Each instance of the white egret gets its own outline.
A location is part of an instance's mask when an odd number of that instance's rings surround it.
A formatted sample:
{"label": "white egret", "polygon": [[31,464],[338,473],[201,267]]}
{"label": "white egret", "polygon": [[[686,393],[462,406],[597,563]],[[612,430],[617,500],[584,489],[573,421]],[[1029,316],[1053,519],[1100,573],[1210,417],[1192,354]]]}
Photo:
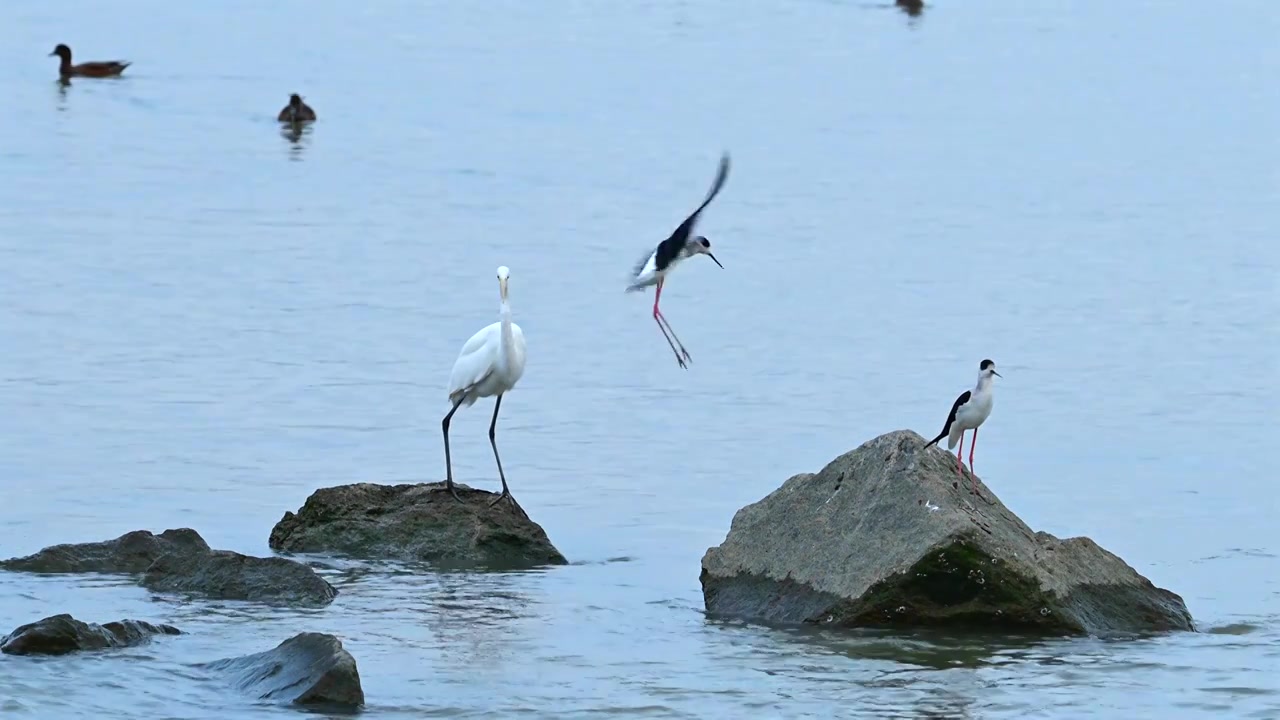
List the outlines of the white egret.
{"label": "white egret", "polygon": [[704,201],[694,212],[685,219],[667,239],[661,242],[636,265],[626,291],[633,292],[656,285],[655,301],[653,307],[653,317],[674,353],[680,367],[685,368],[691,357],[659,309],[659,302],[665,278],[681,261],[698,254],[707,254],[719,267],[724,268],[711,252],[709,240],[703,236],[690,236],[699,215],[717,195],[726,180],[730,165],[729,155],[725,153],[721,158],[718,173],[709,192]]}
{"label": "white egret", "polygon": [[[993,406],[993,376],[1001,376],[996,372],[994,360],[985,359],[980,362],[980,370],[976,386],[973,390],[963,392],[955,401],[941,433],[931,441],[925,445],[926,448],[938,442],[944,437],[948,437],[948,449],[955,448],[958,440],[960,445],[957,455],[957,473],[963,477],[962,472],[963,433],[970,428],[974,431],[970,450],[969,461],[971,474],[973,469],[973,458],[978,429],[991,413]],[[976,495],[976,479],[971,488]]]}
{"label": "white egret", "polygon": [[461,500],[457,494],[453,482],[449,441],[450,420],[459,407],[472,405],[479,398],[497,396],[492,420],[489,429],[489,435],[502,485],[502,493],[490,506],[507,497],[519,507],[510,493],[496,445],[496,423],[503,394],[511,390],[522,376],[525,366],[525,341],[521,328],[512,322],[508,294],[509,269],[503,265],[496,270],[500,291],[500,320],[483,328],[466,341],[451,371],[448,394],[452,407],[442,422],[447,473],[447,488],[454,498]]}

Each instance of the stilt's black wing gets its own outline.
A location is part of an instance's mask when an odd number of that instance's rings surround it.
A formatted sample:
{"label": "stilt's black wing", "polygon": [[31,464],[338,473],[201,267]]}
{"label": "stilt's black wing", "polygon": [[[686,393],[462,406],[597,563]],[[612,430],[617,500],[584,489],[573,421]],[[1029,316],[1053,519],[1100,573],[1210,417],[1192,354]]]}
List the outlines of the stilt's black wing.
{"label": "stilt's black wing", "polygon": [[730,165],[730,156],[726,152],[721,159],[717,175],[709,192],[702,204],[682,222],[668,238],[658,245],[657,250],[656,267],[659,271],[665,269],[670,262],[677,257],[689,240],[693,228],[699,215],[719,193],[726,180]]}
{"label": "stilt's black wing", "polygon": [[957,415],[958,409],[969,401],[971,397],[971,391],[964,391],[954,402],[942,432],[925,446],[926,447],[939,442],[942,438],[947,437]]}

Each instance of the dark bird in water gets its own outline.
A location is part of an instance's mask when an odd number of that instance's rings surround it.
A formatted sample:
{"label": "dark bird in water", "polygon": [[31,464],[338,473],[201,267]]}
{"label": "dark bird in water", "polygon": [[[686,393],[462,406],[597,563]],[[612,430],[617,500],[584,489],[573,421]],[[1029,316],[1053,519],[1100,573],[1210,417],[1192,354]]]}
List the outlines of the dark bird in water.
{"label": "dark bird in water", "polygon": [[921,16],[925,8],[924,0],[895,0],[895,5],[906,14],[911,17],[917,17]]}
{"label": "dark bird in water", "polygon": [[278,121],[286,123],[296,124],[304,122],[314,122],[317,118],[315,111],[308,105],[303,100],[301,96],[295,93],[291,95],[289,103],[282,109],[278,115]]}
{"label": "dark bird in water", "polygon": [[97,61],[72,64],[72,51],[66,44],[58,44],[49,55],[60,57],[59,75],[64,79],[72,77],[111,77],[118,76],[132,63],[120,61]]}

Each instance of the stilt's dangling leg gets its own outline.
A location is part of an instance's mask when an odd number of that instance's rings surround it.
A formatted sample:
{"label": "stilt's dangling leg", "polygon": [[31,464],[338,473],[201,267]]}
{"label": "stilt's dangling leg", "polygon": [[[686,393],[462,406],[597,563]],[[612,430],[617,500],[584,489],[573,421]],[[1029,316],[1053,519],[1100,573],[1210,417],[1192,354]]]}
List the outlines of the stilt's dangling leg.
{"label": "stilt's dangling leg", "polygon": [[664,326],[665,318],[661,313],[659,307],[660,296],[664,281],[660,279],[657,284],[653,309],[653,317],[667,341],[673,352],[680,367],[687,368],[686,361],[688,357],[687,351],[684,351],[684,357],[681,353],[684,349],[682,343],[677,350],[678,339],[673,341],[674,332],[668,333],[669,324]]}

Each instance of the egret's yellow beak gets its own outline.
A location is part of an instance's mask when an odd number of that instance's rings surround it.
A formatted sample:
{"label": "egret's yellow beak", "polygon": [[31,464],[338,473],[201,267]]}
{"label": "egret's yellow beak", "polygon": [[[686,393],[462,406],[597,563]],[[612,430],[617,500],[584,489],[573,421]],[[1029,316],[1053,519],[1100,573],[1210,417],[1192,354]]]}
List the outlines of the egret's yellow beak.
{"label": "egret's yellow beak", "polygon": [[505,278],[499,278],[500,292],[501,299],[505,301],[508,299],[508,280]]}

